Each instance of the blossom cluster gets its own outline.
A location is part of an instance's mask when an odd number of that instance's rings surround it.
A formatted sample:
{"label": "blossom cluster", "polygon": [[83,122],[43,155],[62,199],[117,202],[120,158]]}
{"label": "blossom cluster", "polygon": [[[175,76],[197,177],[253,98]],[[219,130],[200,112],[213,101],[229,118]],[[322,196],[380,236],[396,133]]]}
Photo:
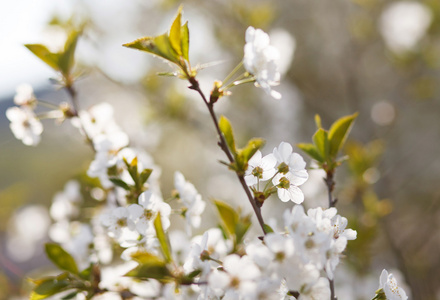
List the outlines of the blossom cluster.
{"label": "blossom cluster", "polygon": [[[249,215],[244,217],[224,203],[216,202],[220,217],[220,226],[201,230],[206,203],[194,185],[177,170],[174,174],[174,189],[168,198],[163,197],[159,182],[161,171],[147,151],[132,147],[128,136],[116,122],[112,106],[107,103],[96,104],[87,110],[77,110],[74,100],[70,105],[54,106],[52,111],[37,117],[34,110],[38,102],[30,86],[21,86],[14,100],[17,106],[7,110],[6,114],[11,123],[10,127],[15,136],[27,145],[37,145],[43,129],[40,118],[53,118],[59,121],[69,119],[84,137],[94,151],[94,156],[87,171],[89,178],[96,178],[99,183],[91,189],[84,189],[78,181],[69,181],[62,192],[55,195],[49,212],[54,222],[50,228],[50,237],[64,249],[56,251],[63,262],[56,265],[67,272],[57,277],[35,282],[54,282],[59,287],[60,280],[69,279],[76,290],[73,294],[66,295],[64,299],[198,299],[246,300],[259,299],[335,299],[333,281],[337,267],[349,240],[356,240],[357,231],[347,228],[348,222],[333,206],[327,209],[319,207],[306,210],[301,204],[306,200],[299,187],[308,180],[306,163],[300,154],[294,152],[290,143],[282,142],[264,157],[260,149],[264,141],[255,138],[247,148],[236,149],[231,127],[227,120],[219,127],[212,107],[221,95],[221,84],[216,85],[208,103],[192,72],[188,72],[183,47],[185,40],[176,42],[188,29],[185,25],[180,27],[173,24],[172,51],[164,54],[158,50],[152,53],[178,64],[190,81],[191,88],[199,92],[210,110],[220,137],[219,144],[230,160],[229,168],[234,170],[248,196],[265,235],[260,237],[245,236],[251,224]],[[274,98],[282,96],[270,88],[278,84],[280,75],[276,63],[279,55],[276,49],[270,45],[269,36],[261,30],[249,27],[246,32],[243,63],[246,70],[244,82],[253,82]],[[281,223],[263,224],[260,207],[275,194],[280,201],[296,203],[284,212]],[[397,284],[393,276],[384,270],[380,279],[380,288],[375,299],[407,299],[405,292]],[[97,202],[89,214],[82,214],[86,193]],[[185,230],[175,229],[172,225],[173,215],[183,217]],[[66,84],[71,96],[75,97],[72,86]],[[177,60],[168,53],[183,54]],[[154,39],[144,45],[148,51]],[[79,277],[88,282],[75,282]],[[204,234],[192,234],[197,229]],[[65,291],[64,285],[61,290],[51,294]],[[180,10],[176,20],[180,22]],[[164,34],[160,40],[169,38]],[[72,271],[75,275],[67,278]]]}
{"label": "blossom cluster", "polygon": [[256,187],[258,189],[260,182],[271,180],[274,187],[276,188],[279,199],[284,202],[292,201],[297,204],[301,204],[304,200],[304,195],[298,187],[307,181],[308,175],[305,162],[301,155],[294,153],[291,145],[286,142],[281,142],[279,146],[274,148],[273,152],[263,157],[260,151],[257,151],[253,157],[249,161],[249,167],[246,172],[245,180],[248,185]]}
{"label": "blossom cluster", "polygon": [[40,121],[35,114],[34,109],[36,105],[36,99],[31,86],[27,84],[23,84],[18,87],[16,96],[14,98],[14,103],[19,106],[12,107],[7,109],[6,115],[10,122],[10,128],[16,138],[22,141],[25,145],[34,146],[38,144],[41,138],[40,136],[43,130],[43,127]]}

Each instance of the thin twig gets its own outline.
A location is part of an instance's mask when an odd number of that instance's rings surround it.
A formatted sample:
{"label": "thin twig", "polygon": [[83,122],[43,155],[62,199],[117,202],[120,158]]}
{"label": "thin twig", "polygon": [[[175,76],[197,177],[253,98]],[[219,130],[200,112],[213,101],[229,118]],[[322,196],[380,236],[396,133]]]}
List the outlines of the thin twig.
{"label": "thin twig", "polygon": [[[189,88],[194,90],[198,92],[201,97],[206,105],[209,111],[219,137],[219,143],[218,143],[220,147],[226,155],[230,163],[234,163],[235,162],[234,158],[229,150],[225,139],[219,127],[218,121],[213,108],[213,103],[207,101],[207,99],[204,94],[201,90],[198,82],[195,78],[191,78],[190,81],[191,85]],[[259,223],[265,235],[266,233],[264,226],[264,221],[261,212],[261,208],[257,204],[249,188],[246,183],[243,175],[236,173],[237,176],[243,188],[254,211],[257,217]]]}
{"label": "thin twig", "polygon": [[81,129],[84,133],[86,140],[86,142],[90,145],[94,152],[96,152],[93,141],[89,136],[79,116],[79,107],[78,103],[76,90],[74,88],[72,84],[69,84],[65,86],[65,88],[69,95],[71,100],[73,111],[73,115],[77,117],[79,120],[79,122]]}
{"label": "thin twig", "polygon": [[[324,179],[325,182],[327,187],[328,195],[329,208],[334,207],[335,207],[337,200],[338,199],[334,199],[332,194],[334,189],[335,183],[333,178],[334,176],[334,172],[335,171],[331,170],[326,172],[327,176]],[[329,278],[329,283],[331,294],[330,300],[337,300],[335,293],[334,280]]]}

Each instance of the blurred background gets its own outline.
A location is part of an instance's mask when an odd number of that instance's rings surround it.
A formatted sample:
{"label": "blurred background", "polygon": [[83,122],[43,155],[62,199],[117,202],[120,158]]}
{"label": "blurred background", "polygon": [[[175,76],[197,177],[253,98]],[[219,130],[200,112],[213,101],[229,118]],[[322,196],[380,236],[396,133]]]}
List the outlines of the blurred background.
{"label": "blurred background", "polygon": [[[337,172],[336,185],[337,209],[349,219],[349,227],[357,230],[359,238],[349,243],[345,258],[336,273],[337,299],[371,299],[378,286],[380,272],[384,268],[392,271],[413,299],[440,299],[439,279],[440,275],[440,157],[440,2],[436,0],[414,1],[364,0],[271,0],[215,1],[133,0],[81,1],[21,0],[0,2],[0,220],[0,300],[26,295],[29,285],[22,279],[36,276],[50,265],[45,258],[43,247],[51,221],[48,209],[54,196],[72,178],[87,181],[85,173],[94,155],[71,123],[58,125],[46,120],[41,143],[36,147],[26,147],[12,135],[4,111],[12,105],[16,87],[22,83],[31,83],[38,99],[59,103],[68,99],[66,92],[51,84],[52,70],[21,45],[28,43],[56,44],[64,27],[85,23],[86,27],[77,49],[78,69],[82,74],[76,85],[82,110],[100,102],[108,102],[115,106],[115,119],[131,138],[132,144],[148,151],[162,169],[161,184],[163,195],[168,198],[173,187],[173,174],[178,169],[194,184],[205,199],[222,199],[247,212],[251,210],[234,176],[218,163],[223,157],[216,145],[215,132],[201,99],[180,80],[156,76],[158,72],[172,70],[167,64],[146,54],[120,46],[142,36],[161,34],[167,30],[180,4],[184,3],[184,19],[189,20],[191,64],[213,64],[200,72],[199,76],[203,90],[208,93],[215,79],[222,79],[242,60],[245,29],[251,25],[270,33],[272,44],[280,50],[281,85],[276,88],[284,97],[277,101],[251,86],[241,86],[232,91],[234,95],[220,99],[216,111],[229,117],[241,142],[257,135],[268,140],[262,154],[270,153],[283,140],[291,143],[310,142],[315,129],[313,118],[318,113],[327,129],[338,117],[360,112],[344,152],[350,157]],[[309,182],[304,187],[306,208],[328,205],[321,171],[311,170]],[[264,218],[279,218],[283,210],[291,206],[272,199],[263,208]],[[211,226],[213,209],[209,206],[202,222]]]}

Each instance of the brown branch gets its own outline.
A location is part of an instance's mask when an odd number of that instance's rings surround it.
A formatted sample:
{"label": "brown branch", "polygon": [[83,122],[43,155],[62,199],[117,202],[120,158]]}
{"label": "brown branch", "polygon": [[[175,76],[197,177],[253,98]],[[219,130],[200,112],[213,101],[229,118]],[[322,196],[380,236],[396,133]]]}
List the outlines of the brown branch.
{"label": "brown branch", "polygon": [[[197,91],[203,100],[207,107],[211,116],[219,138],[218,144],[222,150],[226,155],[230,163],[234,163],[235,162],[234,158],[228,148],[225,138],[222,133],[219,127],[218,121],[214,111],[214,101],[208,101],[204,94],[201,90],[198,82],[195,78],[191,77],[189,80],[191,84],[190,89]],[[254,211],[257,217],[259,223],[264,233],[266,233],[264,226],[264,221],[261,213],[261,209],[258,205],[249,188],[246,183],[243,175],[241,175],[236,172],[236,174],[243,188]]]}

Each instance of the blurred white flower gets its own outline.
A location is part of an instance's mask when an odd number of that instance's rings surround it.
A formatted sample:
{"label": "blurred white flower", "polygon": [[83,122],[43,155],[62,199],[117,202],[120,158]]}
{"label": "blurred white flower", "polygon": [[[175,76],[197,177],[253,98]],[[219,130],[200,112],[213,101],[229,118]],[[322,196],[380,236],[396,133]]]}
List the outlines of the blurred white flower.
{"label": "blurred white flower", "polygon": [[25,145],[31,146],[35,146],[41,141],[41,136],[40,136],[43,131],[43,127],[40,121],[36,117],[33,111],[25,107],[12,107],[7,109],[6,114],[7,117],[10,121],[10,128],[16,138],[22,141]]}
{"label": "blurred white flower", "polygon": [[184,214],[187,224],[187,232],[191,234],[191,227],[197,228],[200,227],[201,221],[201,214],[204,212],[206,205],[205,201],[203,201],[201,196],[195,188],[193,184],[185,180],[183,174],[179,172],[175,172],[174,179],[175,188],[178,192],[178,196],[182,201],[185,206]]}
{"label": "blurred white flower", "polygon": [[27,106],[31,107],[35,105],[36,103],[36,99],[33,90],[32,86],[28,84],[20,84],[16,89],[16,94],[14,98],[14,102],[16,105],[23,106]]}
{"label": "blurred white flower", "polygon": [[58,192],[54,197],[52,204],[50,208],[50,214],[53,219],[57,221],[61,221],[67,219],[77,216],[79,212],[78,204],[82,201],[82,197],[80,191],[80,184],[76,181],[72,180],[67,182],[62,192]]}
{"label": "blurred white flower", "polygon": [[388,47],[393,51],[397,53],[407,52],[413,50],[417,47],[417,43],[422,39],[430,25],[432,20],[432,13],[428,7],[422,3],[417,1],[399,1],[397,2],[393,2],[388,6],[386,7],[381,16],[379,25],[381,33]]}
{"label": "blurred white flower", "polygon": [[280,75],[278,70],[277,61],[279,58],[279,53],[277,49],[269,44],[270,43],[269,36],[265,32],[260,29],[256,29],[250,26],[246,31],[246,37],[245,35],[246,43],[244,49],[244,57],[243,61],[245,69],[256,78],[256,85],[262,88],[268,94],[277,99],[281,99],[281,94],[271,89],[271,86],[279,85]]}
{"label": "blurred white flower", "polygon": [[129,216],[131,221],[135,223],[136,230],[143,236],[150,235],[155,235],[155,231],[153,223],[157,216],[159,212],[160,212],[163,229],[166,230],[170,227],[170,222],[169,218],[171,211],[171,207],[166,203],[158,196],[150,191],[145,191],[139,196],[138,203],[140,204],[133,204],[128,207]]}
{"label": "blurred white flower", "polygon": [[286,30],[281,28],[277,28],[269,33],[270,37],[271,43],[280,53],[280,58],[278,62],[278,67],[281,75],[285,74],[290,68],[292,62],[294,58],[294,54],[296,49],[296,42],[295,38],[291,33]]}
{"label": "blurred white flower", "polygon": [[117,124],[114,119],[114,108],[108,103],[104,102],[95,105],[91,107],[86,111],[79,111],[79,118],[72,118],[72,124],[76,127],[86,131],[87,136],[93,140],[97,136],[103,134],[110,137],[113,133],[117,133],[122,132],[120,128]]}
{"label": "blurred white flower", "polygon": [[107,227],[109,235],[117,239],[123,237],[127,230],[131,231],[135,231],[135,223],[129,217],[129,210],[125,207],[117,207],[112,209],[108,212],[101,215],[101,224],[106,227]]}
{"label": "blurred white flower", "polygon": [[50,225],[50,218],[46,208],[40,205],[29,205],[15,212],[9,221],[7,234],[6,245],[9,255],[16,261],[25,261],[31,258],[35,254],[37,247],[41,246],[40,242],[46,237],[48,229]]}
{"label": "blurred white flower", "polygon": [[256,284],[255,280],[261,275],[260,270],[248,256],[241,257],[235,254],[230,254],[223,261],[223,271],[215,271],[211,273],[208,279],[208,283],[211,288],[215,290],[221,290],[225,295],[223,299],[255,299],[256,288]]}

